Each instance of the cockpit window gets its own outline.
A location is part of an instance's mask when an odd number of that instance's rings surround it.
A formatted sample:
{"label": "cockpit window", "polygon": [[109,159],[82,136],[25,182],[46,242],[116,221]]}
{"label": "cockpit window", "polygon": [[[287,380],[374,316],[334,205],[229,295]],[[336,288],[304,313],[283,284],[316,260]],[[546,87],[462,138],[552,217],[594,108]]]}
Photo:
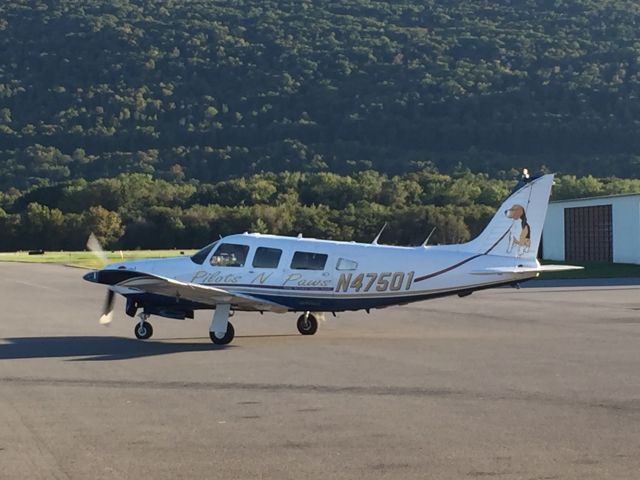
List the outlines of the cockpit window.
{"label": "cockpit window", "polygon": [[243,267],[250,247],[246,245],[223,243],[215,252],[210,261],[211,265],[223,267]]}
{"label": "cockpit window", "polygon": [[204,261],[205,261],[212,249],[216,246],[217,242],[208,245],[203,248],[190,257],[193,262],[197,264],[202,265]]}
{"label": "cockpit window", "polygon": [[299,252],[295,252],[291,264],[291,269],[306,270],[323,270],[327,261],[327,255],[318,253],[297,251]]}
{"label": "cockpit window", "polygon": [[252,264],[253,267],[258,268],[277,268],[280,258],[282,254],[282,250],[273,248],[259,247],[256,251]]}
{"label": "cockpit window", "polygon": [[336,270],[343,271],[347,271],[356,270],[358,267],[358,263],[354,261],[343,258],[339,258],[337,263],[336,266]]}

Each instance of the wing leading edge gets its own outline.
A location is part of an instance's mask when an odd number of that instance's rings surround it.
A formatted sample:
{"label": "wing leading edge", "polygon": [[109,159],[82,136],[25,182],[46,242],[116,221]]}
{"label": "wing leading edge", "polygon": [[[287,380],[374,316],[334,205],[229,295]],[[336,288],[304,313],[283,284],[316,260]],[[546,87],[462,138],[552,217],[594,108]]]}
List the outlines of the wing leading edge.
{"label": "wing leading edge", "polygon": [[219,304],[228,304],[244,310],[267,311],[282,313],[289,311],[286,306],[265,300],[246,294],[234,292],[210,286],[193,283],[187,283],[161,276],[140,272],[103,270],[89,273],[84,278],[90,281],[107,284],[113,287],[124,288],[138,291],[142,293],[149,293],[196,302],[214,307]]}

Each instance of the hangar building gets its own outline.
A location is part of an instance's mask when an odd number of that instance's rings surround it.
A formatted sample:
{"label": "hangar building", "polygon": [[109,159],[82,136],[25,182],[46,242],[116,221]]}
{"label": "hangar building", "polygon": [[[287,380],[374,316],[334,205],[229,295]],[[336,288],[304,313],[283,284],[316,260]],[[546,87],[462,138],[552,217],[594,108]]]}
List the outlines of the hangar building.
{"label": "hangar building", "polygon": [[566,261],[606,261],[618,263],[631,263],[640,264],[640,194],[624,194],[619,195],[557,201],[549,204],[543,231],[542,254],[543,259]]}

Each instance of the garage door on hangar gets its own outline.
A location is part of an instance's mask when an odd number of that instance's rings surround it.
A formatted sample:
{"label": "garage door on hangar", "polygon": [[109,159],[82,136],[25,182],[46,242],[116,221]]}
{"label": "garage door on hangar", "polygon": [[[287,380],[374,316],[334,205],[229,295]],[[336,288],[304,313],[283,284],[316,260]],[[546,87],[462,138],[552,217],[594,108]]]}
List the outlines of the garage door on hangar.
{"label": "garage door on hangar", "polygon": [[613,261],[612,234],[612,205],[567,208],[564,210],[565,230],[565,260],[570,261]]}

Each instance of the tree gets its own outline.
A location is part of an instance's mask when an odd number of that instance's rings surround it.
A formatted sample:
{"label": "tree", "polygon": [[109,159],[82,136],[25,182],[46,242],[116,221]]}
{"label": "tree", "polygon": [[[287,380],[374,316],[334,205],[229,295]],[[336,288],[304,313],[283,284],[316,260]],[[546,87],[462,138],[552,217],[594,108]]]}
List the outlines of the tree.
{"label": "tree", "polygon": [[92,232],[105,248],[111,246],[121,238],[125,231],[120,217],[116,212],[110,211],[100,206],[91,206],[83,216],[83,226],[87,235]]}
{"label": "tree", "polygon": [[62,248],[63,243],[63,226],[64,220],[63,213],[58,209],[51,209],[46,206],[33,202],[28,205],[26,210],[21,217],[21,229],[20,234],[23,242],[26,248],[39,248],[58,249]]}

